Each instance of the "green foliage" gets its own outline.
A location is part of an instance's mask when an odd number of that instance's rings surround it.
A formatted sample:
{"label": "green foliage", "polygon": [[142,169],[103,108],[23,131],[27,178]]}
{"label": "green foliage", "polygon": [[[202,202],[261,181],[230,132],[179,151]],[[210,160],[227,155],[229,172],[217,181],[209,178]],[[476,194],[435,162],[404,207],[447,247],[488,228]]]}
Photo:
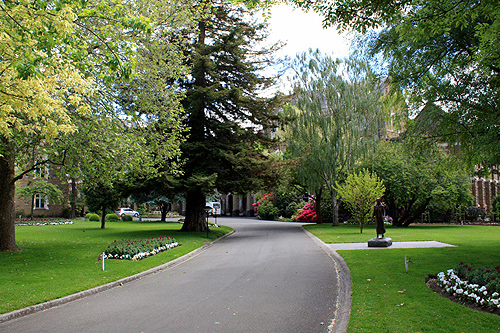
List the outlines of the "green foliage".
{"label": "green foliage", "polygon": [[55,203],[60,203],[63,199],[63,194],[61,190],[54,184],[50,183],[43,179],[33,181],[29,181],[25,187],[20,188],[16,191],[19,197],[24,198],[30,198],[35,195],[40,194],[48,197],[49,201]]}
{"label": "green foliage", "polygon": [[469,205],[473,198],[471,192],[469,178],[467,172],[463,170],[463,166],[458,164],[454,158],[449,156],[438,145],[413,145],[390,142],[382,142],[372,161],[366,163],[364,167],[370,167],[384,182],[386,189],[384,199],[389,214],[393,219],[393,224],[397,226],[408,225],[420,217],[428,208],[431,203],[432,209],[444,212],[455,208]]}
{"label": "green foliage", "polygon": [[271,200],[262,200],[259,205],[257,209],[257,214],[259,218],[259,219],[266,220],[275,220],[279,217],[280,211],[277,207],[276,208]]}
{"label": "green foliage", "polygon": [[108,221],[114,222],[119,220],[120,219],[117,214],[111,213],[113,214],[108,214],[105,216],[105,220]]}
{"label": "green foliage", "polygon": [[500,195],[495,197],[494,197],[491,202],[492,207],[492,211],[495,213],[499,214],[500,212]]}
{"label": "green foliage", "polygon": [[133,221],[133,217],[130,215],[124,215],[121,217],[122,221],[127,222]]}
{"label": "green foliage", "polygon": [[86,213],[85,219],[89,221],[98,221],[96,222],[100,221],[100,219],[99,215],[98,215],[94,213],[88,213],[87,215]]}
{"label": "green foliage", "polygon": [[319,199],[324,186],[330,192],[333,208],[332,223],[338,226],[338,206],[335,182],[346,178],[358,160],[370,153],[382,129],[378,125],[383,117],[378,103],[380,96],[379,82],[366,62],[353,58],[341,62],[319,52],[311,50],[298,56],[292,64],[296,74],[294,78],[295,90],[295,104],[285,106],[285,112],[290,121],[286,129],[286,156],[296,161],[295,174],[299,183]]}
{"label": "green foliage", "polygon": [[198,21],[199,28],[191,40],[191,44],[184,49],[190,53],[188,64],[191,71],[184,79],[176,81],[187,94],[182,102],[185,112],[185,123],[189,130],[189,135],[186,141],[181,145],[182,155],[186,162],[183,167],[183,174],[180,192],[186,192],[186,219],[182,230],[203,230],[205,224],[202,211],[205,203],[205,194],[211,192],[215,187],[222,192],[246,192],[253,191],[257,188],[271,187],[276,181],[277,162],[267,150],[273,141],[265,134],[267,130],[275,127],[278,119],[276,111],[279,106],[281,97],[264,98],[259,92],[273,85],[275,81],[274,77],[264,75],[262,69],[270,68],[273,51],[277,48],[275,44],[269,49],[257,48],[259,44],[267,35],[265,24],[258,23],[252,19],[253,14],[242,6],[235,5],[228,2],[211,3],[206,6],[206,15]]}
{"label": "green foliage", "polygon": [[359,224],[361,232],[367,220],[369,220],[373,215],[373,208],[377,198],[381,198],[385,192],[385,187],[382,180],[380,180],[376,174],[371,173],[366,169],[364,169],[357,174],[353,173],[348,176],[344,184],[340,185],[337,182],[337,190],[342,200],[346,203],[354,218]]}
{"label": "green foliage", "polygon": [[301,187],[296,186],[296,187],[287,188],[283,188],[279,187],[273,191],[273,202],[274,206],[278,208],[280,212],[280,216],[287,218],[291,218],[291,217],[297,210],[305,205],[303,201],[305,191]]}

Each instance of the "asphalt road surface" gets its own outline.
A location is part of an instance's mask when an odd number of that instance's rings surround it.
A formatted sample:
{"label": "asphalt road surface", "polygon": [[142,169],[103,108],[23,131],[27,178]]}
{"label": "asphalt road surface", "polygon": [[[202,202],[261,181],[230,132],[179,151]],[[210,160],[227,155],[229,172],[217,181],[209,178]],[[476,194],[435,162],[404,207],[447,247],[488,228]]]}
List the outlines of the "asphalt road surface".
{"label": "asphalt road surface", "polygon": [[232,226],[236,232],[186,261],[162,271],[109,290],[86,297],[60,306],[1,323],[0,332],[215,332],[326,332],[334,317],[339,293],[338,278],[335,263],[301,228],[299,223],[261,221],[253,219],[219,218],[217,223]]}

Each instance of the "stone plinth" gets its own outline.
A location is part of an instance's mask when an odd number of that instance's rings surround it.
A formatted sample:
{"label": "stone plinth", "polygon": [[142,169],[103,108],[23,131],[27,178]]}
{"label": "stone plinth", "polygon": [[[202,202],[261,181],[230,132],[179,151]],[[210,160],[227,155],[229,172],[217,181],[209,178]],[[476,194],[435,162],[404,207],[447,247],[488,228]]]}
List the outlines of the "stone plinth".
{"label": "stone plinth", "polygon": [[368,241],[368,247],[388,247],[392,245],[392,239],[387,237],[382,237],[384,238],[373,238]]}

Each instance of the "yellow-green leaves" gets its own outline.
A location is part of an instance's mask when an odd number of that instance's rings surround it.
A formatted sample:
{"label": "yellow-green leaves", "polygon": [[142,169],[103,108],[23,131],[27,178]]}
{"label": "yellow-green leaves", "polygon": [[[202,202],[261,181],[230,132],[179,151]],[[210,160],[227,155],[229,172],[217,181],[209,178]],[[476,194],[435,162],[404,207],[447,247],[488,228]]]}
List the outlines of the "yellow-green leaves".
{"label": "yellow-green leaves", "polygon": [[370,173],[367,169],[364,169],[358,173],[353,173],[348,176],[344,184],[340,185],[337,182],[337,191],[341,198],[347,205],[354,218],[360,223],[361,233],[365,222],[373,215],[373,207],[377,198],[381,198],[385,192],[385,187],[382,180],[374,173]]}

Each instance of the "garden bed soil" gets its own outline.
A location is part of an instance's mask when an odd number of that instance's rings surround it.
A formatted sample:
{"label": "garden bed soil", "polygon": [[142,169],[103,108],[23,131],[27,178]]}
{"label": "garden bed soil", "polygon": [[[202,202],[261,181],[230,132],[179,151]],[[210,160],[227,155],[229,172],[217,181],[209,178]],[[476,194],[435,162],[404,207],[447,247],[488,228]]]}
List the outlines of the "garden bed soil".
{"label": "garden bed soil", "polygon": [[493,309],[489,307],[487,308],[481,306],[473,302],[468,300],[464,300],[447,292],[444,288],[440,286],[437,279],[433,277],[428,277],[426,281],[426,285],[432,290],[440,295],[449,299],[452,301],[468,307],[475,310],[495,314],[500,316],[500,309]]}

